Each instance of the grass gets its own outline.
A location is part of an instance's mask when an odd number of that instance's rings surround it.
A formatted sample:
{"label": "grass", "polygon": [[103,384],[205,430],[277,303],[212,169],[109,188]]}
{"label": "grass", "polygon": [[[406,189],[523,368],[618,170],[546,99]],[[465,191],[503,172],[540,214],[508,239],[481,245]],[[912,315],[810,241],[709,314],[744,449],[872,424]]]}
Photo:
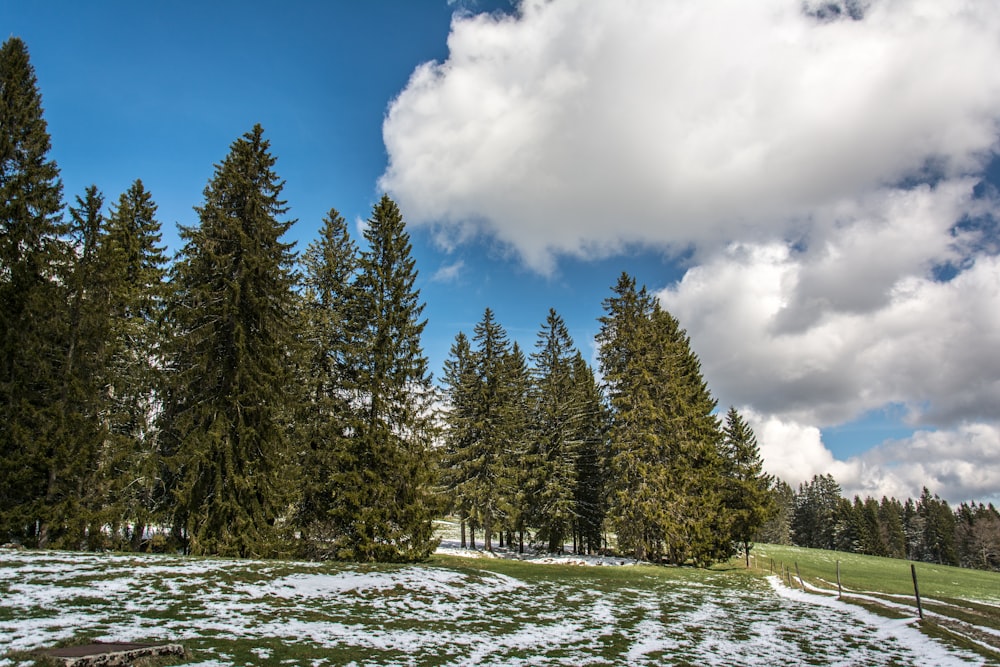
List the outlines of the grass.
{"label": "grass", "polygon": [[[845,664],[887,665],[912,664],[928,651],[944,651],[908,626],[885,631],[848,611],[780,598],[760,574],[735,565],[706,570],[646,566],[590,567],[436,555],[427,564],[373,566],[124,555],[0,551],[0,667],[28,666],[32,648],[89,640],[182,643],[197,665],[417,665],[484,664],[580,665],[651,664],[696,665]],[[972,654],[944,653],[944,664],[960,664]]]}
{"label": "grass", "polygon": [[[770,560],[788,565],[793,569],[797,562],[804,578],[836,588],[837,562],[840,562],[842,584],[845,588],[862,591],[875,591],[890,595],[912,596],[914,592],[909,561],[822,550],[772,545],[759,545],[752,553],[756,556],[758,566],[768,568]],[[920,593],[925,597],[966,602],[979,602],[1000,607],[1000,573],[975,570],[925,563],[916,563]]]}
{"label": "grass", "polygon": [[1000,660],[1000,573],[983,571],[926,563],[913,563],[903,560],[778,545],[760,545],[754,550],[756,567],[789,576],[792,584],[798,586],[798,572],[810,588],[824,589],[835,595],[838,591],[837,572],[839,564],[841,586],[846,600],[888,616],[902,617],[918,613],[911,566],[915,567],[922,606],[925,616],[921,626],[926,633],[972,649],[992,661]]}

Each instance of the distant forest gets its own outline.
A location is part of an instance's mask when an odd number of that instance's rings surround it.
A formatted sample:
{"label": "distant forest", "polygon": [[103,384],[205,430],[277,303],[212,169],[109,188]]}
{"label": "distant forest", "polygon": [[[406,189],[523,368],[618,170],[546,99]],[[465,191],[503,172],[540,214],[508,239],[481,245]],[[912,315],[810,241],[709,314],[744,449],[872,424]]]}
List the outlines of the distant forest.
{"label": "distant forest", "polygon": [[1000,517],[993,507],[964,505],[955,512],[927,492],[916,502],[844,500],[833,478],[818,477],[795,491],[763,472],[756,437],[735,408],[720,417],[685,331],[633,277],[623,274],[605,301],[599,336],[599,379],[575,346],[559,313],[550,309],[530,352],[513,343],[488,307],[472,332],[458,332],[437,388],[421,346],[423,301],[414,285],[417,273],[402,212],[387,195],[373,207],[360,244],[353,239],[341,214],[330,208],[317,237],[301,254],[282,238],[291,227],[273,152],[259,124],[234,141],[204,189],[195,225],[180,227],[181,249],[167,258],[153,197],[139,179],[109,204],[95,185],[66,205],[26,44],[12,36],[0,50],[0,412],[0,541],[41,548],[183,551],[194,554],[378,561],[421,561],[437,547],[432,521],[447,514],[461,520],[463,544],[490,548],[611,551],[657,562],[704,565],[729,558],[763,540],[1000,569]]}

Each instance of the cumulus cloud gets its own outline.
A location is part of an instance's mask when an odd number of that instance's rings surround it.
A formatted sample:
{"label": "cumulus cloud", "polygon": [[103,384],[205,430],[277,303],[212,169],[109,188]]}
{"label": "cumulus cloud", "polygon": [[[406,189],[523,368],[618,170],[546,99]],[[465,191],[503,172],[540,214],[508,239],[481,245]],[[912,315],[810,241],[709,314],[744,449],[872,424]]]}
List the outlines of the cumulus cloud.
{"label": "cumulus cloud", "polygon": [[[685,253],[690,265],[682,280],[659,291],[659,298],[687,330],[720,405],[742,405],[754,415],[766,463],[792,483],[831,472],[850,493],[915,495],[923,484],[953,500],[965,491],[997,494],[997,463],[1000,390],[1000,266],[995,241],[968,220],[998,219],[996,193],[979,185],[984,168],[1000,151],[1000,5],[993,0],[756,0],[522,0],[515,15],[455,15],[446,61],[420,65],[389,109],[382,128],[389,162],[380,184],[405,209],[409,223],[431,227],[444,248],[472,240],[497,240],[540,274],[553,271],[560,255],[599,259],[635,246]],[[839,461],[822,442],[822,428],[854,420],[887,405],[901,405],[915,435]],[[941,266],[957,274],[941,280]]]}
{"label": "cumulus cloud", "polygon": [[421,65],[388,110],[383,132],[390,162],[380,184],[398,200],[412,224],[432,224],[446,243],[485,233],[503,241],[538,271],[550,271],[558,254],[597,258],[641,242],[669,248],[714,248],[736,240],[786,239],[817,227],[816,210],[872,204],[872,197],[893,197],[892,185],[908,180],[954,178],[977,172],[996,147],[1000,99],[1000,5],[989,0],[955,3],[926,0],[882,0],[848,3],[839,16],[799,0],[715,0],[701,3],[655,0],[523,0],[516,15],[458,15],[453,21],[447,61]]}
{"label": "cumulus cloud", "polygon": [[918,431],[908,438],[888,441],[848,460],[837,460],[823,442],[820,429],[770,415],[761,415],[748,406],[742,412],[756,433],[766,471],[784,480],[795,488],[815,475],[830,474],[839,482],[846,496],[874,497],[917,498],[924,487],[953,503],[969,501],[1000,503],[996,481],[1000,476],[1000,425],[994,422],[962,424],[953,429]]}
{"label": "cumulus cloud", "polygon": [[[889,403],[906,406],[910,423],[949,427],[961,423],[995,418],[1000,399],[1000,357],[990,351],[1000,349],[1000,259],[994,256],[979,256],[974,265],[947,283],[898,271],[894,281],[863,276],[856,283],[845,266],[844,282],[877,292],[878,307],[848,299],[838,304],[839,280],[831,290],[819,290],[811,282],[815,273],[827,270],[822,265],[780,243],[762,244],[735,244],[687,273],[681,281],[658,294],[663,305],[681,321],[702,361],[705,377],[722,404],[751,405],[758,411],[792,421],[823,426],[844,423]],[[823,249],[823,255],[838,255],[838,245]],[[823,300],[823,309],[814,309],[813,299]],[[882,248],[891,262],[892,248]],[[799,323],[790,330],[788,321]]]}

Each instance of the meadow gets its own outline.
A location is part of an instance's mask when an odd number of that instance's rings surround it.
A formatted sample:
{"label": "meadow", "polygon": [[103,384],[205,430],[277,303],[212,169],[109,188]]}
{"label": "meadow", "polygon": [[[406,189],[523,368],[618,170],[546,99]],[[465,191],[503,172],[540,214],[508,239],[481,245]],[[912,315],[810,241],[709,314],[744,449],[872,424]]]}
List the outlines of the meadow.
{"label": "meadow", "polygon": [[109,554],[0,550],[0,667],[32,666],[36,648],[94,640],[179,642],[189,651],[183,664],[210,667],[234,665],[788,665],[945,665],[996,664],[980,649],[921,632],[912,614],[879,613],[823,595],[804,594],[780,582],[779,577],[733,564],[707,570],[630,564],[582,566],[572,559],[544,563],[498,558],[466,558],[443,553],[420,565],[373,565],[208,559],[163,555]]}

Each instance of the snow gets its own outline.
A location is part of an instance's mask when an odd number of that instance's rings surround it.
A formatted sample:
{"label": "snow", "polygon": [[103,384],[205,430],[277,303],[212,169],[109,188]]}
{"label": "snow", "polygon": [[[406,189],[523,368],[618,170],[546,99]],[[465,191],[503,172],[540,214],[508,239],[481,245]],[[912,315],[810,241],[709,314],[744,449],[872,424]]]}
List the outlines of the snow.
{"label": "snow", "polygon": [[[690,663],[704,665],[956,665],[983,664],[976,655],[947,646],[918,632],[911,619],[890,620],[828,597],[785,588],[778,580],[686,569],[670,570],[667,577],[636,570],[626,578],[602,576],[594,569],[577,577],[541,575],[529,581],[475,567],[424,565],[373,567],[111,555],[0,551],[0,667],[16,666],[1,655],[8,650],[30,650],[83,634],[99,640],[169,640],[183,643],[194,652],[197,667],[220,667],[238,664],[305,664],[317,667],[350,661],[330,658],[331,652],[364,654],[366,664],[502,664],[553,665]],[[597,566],[629,561],[544,556],[537,560]],[[248,642],[251,648],[234,649],[236,641]]]}

